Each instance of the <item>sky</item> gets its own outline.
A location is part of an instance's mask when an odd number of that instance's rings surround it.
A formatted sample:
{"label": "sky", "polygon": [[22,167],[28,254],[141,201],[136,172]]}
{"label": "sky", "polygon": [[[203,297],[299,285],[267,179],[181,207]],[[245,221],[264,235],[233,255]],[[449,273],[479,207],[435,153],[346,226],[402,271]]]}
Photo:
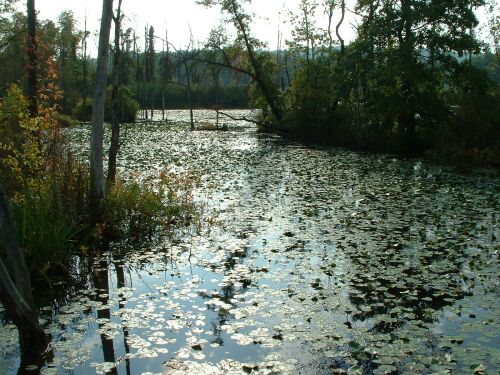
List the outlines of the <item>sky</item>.
{"label": "sky", "polygon": [[[206,39],[210,30],[221,22],[221,14],[218,8],[209,9],[196,4],[195,0],[122,0],[122,11],[128,17],[124,25],[134,27],[142,37],[146,25],[154,27],[157,35],[163,37],[167,28],[169,41],[178,47],[184,47],[189,43],[190,28],[192,31],[195,41],[202,42]],[[290,8],[296,11],[297,0],[253,0],[247,9],[255,15],[252,25],[252,35],[266,42],[271,49],[275,49],[277,44],[278,24],[285,39],[291,37],[291,24],[285,22],[288,18]],[[56,20],[58,15],[65,10],[71,10],[79,21],[82,30],[86,13],[88,30],[95,34],[89,46],[94,53],[97,49],[97,34],[102,8],[102,0],[36,0],[36,6],[40,19],[49,19]],[[354,20],[349,15],[341,31],[347,41],[355,35],[349,23]],[[318,25],[327,28],[327,17],[318,11],[317,19]],[[115,0],[115,6],[119,2]]]}
{"label": "sky", "polygon": [[[211,29],[220,23],[222,19],[220,9],[214,8],[209,9],[197,4],[195,0],[122,0],[122,11],[127,17],[124,26],[134,28],[141,37],[146,26],[154,26],[156,36],[164,37],[166,28],[168,32],[168,40],[178,48],[182,48],[188,46],[191,29],[195,42],[204,43]],[[291,39],[291,32],[292,26],[289,21],[289,11],[297,12],[298,0],[252,0],[247,10],[255,15],[251,25],[252,35],[267,43],[268,48],[275,50],[277,45],[278,26],[283,35],[284,39]],[[40,19],[46,19],[57,20],[58,15],[65,10],[72,10],[79,23],[79,27],[83,30],[85,14],[87,15],[88,30],[92,32],[92,37],[89,42],[89,52],[95,56],[97,48],[99,24],[102,8],[102,0],[36,0],[36,6]],[[348,11],[340,32],[347,43],[354,38],[355,32],[353,26],[356,22],[353,14]],[[326,29],[328,20],[320,8],[316,15],[317,26]],[[479,11],[479,18],[484,22],[486,17],[483,11]],[[354,0],[346,0],[347,8],[350,9]],[[339,14],[334,14],[334,24],[339,20]],[[161,50],[161,44],[157,42],[156,49]],[[114,0],[115,7],[119,0]],[[24,2],[19,2],[22,7]]]}

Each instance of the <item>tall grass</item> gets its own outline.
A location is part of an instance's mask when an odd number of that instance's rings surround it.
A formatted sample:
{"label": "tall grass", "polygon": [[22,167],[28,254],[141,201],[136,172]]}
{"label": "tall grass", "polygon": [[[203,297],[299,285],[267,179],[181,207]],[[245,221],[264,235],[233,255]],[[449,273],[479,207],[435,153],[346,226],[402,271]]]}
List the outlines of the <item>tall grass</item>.
{"label": "tall grass", "polygon": [[119,182],[112,187],[106,197],[106,219],[107,233],[115,239],[125,239],[137,241],[147,238],[151,238],[153,234],[159,230],[164,230],[176,225],[189,225],[197,216],[197,209],[192,196],[192,189],[197,182],[195,178],[185,176],[181,177],[172,174],[162,173],[156,181],[149,181],[139,182],[135,181],[125,182]]}
{"label": "tall grass", "polygon": [[32,273],[45,274],[47,270],[57,265],[59,269],[69,264],[76,245],[85,241],[89,231],[87,216],[88,201],[87,196],[89,180],[87,168],[76,158],[66,150],[61,148],[51,153],[51,158],[46,160],[46,172],[37,189],[26,189],[18,193],[12,203],[12,213],[20,246],[24,250],[28,265]]}
{"label": "tall grass", "polygon": [[70,259],[71,251],[75,246],[85,228],[82,224],[73,220],[70,215],[60,211],[54,211],[52,198],[49,193],[45,192],[36,196],[29,192],[25,192],[21,201],[15,202],[12,206],[12,212],[16,227],[17,236],[20,245],[24,252],[32,273],[44,273],[55,264],[62,265],[68,264]]}

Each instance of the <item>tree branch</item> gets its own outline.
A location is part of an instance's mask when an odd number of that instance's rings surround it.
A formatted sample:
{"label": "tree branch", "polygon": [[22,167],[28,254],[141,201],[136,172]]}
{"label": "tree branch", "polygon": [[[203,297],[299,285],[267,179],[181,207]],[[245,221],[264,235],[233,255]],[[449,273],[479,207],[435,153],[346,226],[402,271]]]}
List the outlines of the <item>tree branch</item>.
{"label": "tree branch", "polygon": [[[260,122],[253,119],[251,119],[244,117],[235,117],[227,113],[220,111],[218,111],[218,113],[227,117],[235,121],[244,121],[253,123],[260,126],[266,125],[262,122]],[[214,111],[216,111],[215,109]]]}
{"label": "tree branch", "polygon": [[20,31],[9,37],[4,43],[0,44],[0,50],[1,50],[9,45],[11,42],[27,32],[27,29],[24,29]]}
{"label": "tree branch", "polygon": [[232,65],[228,63],[219,62],[210,60],[193,57],[190,57],[189,60],[199,62],[206,63],[206,64],[218,66],[233,70],[247,75],[251,77],[255,80],[256,79],[256,75],[248,70]]}

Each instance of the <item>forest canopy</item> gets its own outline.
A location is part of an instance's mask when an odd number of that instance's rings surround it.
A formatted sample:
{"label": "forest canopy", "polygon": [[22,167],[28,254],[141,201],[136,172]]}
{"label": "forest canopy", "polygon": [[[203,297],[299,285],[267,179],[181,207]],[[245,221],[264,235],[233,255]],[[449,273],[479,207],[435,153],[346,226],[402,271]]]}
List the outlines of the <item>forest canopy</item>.
{"label": "forest canopy", "polygon": [[[197,108],[258,108],[262,110],[261,128],[309,141],[318,141],[360,149],[415,155],[435,155],[437,150],[449,160],[477,160],[481,163],[499,163],[493,155],[498,154],[499,125],[495,110],[499,105],[500,61],[498,50],[498,5],[493,1],[427,1],[407,0],[393,1],[297,0],[294,12],[286,12],[286,21],[292,25],[292,33],[286,37],[278,33],[277,50],[271,50],[267,44],[254,38],[253,16],[247,8],[251,1],[227,0],[204,0],[196,3],[221,10],[222,18],[205,40],[197,42],[192,34],[189,44],[179,49],[168,40],[177,30],[157,30],[147,26],[142,30],[127,27],[127,5],[125,1],[119,33],[120,64],[119,69],[121,121],[134,121],[139,110],[142,117],[150,117],[150,109]],[[89,98],[95,74],[96,61],[87,48],[93,31],[87,29],[87,19],[79,22],[71,11],[63,11],[56,20],[37,19],[39,54],[40,86],[44,86],[48,70],[54,73],[56,86],[61,92],[56,104],[60,115],[89,122],[92,103]],[[2,22],[0,29],[0,96],[5,96],[10,83],[19,82],[26,87],[26,15],[17,8],[15,0],[5,0],[0,3]],[[115,45],[110,50],[106,119],[111,122],[111,86]],[[355,18],[354,37],[343,36],[347,21]],[[478,12],[487,13],[487,21],[479,31]]]}

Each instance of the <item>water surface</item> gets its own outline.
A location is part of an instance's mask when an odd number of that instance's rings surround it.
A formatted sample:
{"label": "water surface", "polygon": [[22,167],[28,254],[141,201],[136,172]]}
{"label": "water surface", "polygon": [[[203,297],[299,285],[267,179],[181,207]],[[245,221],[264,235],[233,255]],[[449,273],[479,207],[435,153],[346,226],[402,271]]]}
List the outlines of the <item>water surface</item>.
{"label": "water surface", "polygon": [[[45,329],[52,334],[54,359],[43,374],[89,374],[96,373],[141,374],[236,374],[247,373],[272,374],[374,374],[487,373],[498,371],[500,356],[498,334],[499,290],[498,277],[500,178],[495,172],[475,171],[464,174],[445,167],[383,155],[362,154],[334,148],[303,147],[274,136],[258,134],[251,123],[227,121],[228,132],[188,131],[188,111],[167,111],[168,123],[142,123],[128,125],[119,162],[122,177],[146,178],[164,170],[195,175],[201,180],[195,194],[203,216],[199,227],[185,229],[176,236],[142,244],[137,248],[116,244],[113,252],[90,264],[91,273],[81,275],[87,286],[63,300],[57,299],[40,309]],[[18,359],[16,329],[8,324],[0,330],[0,366],[10,374],[17,373]],[[86,154],[90,128],[84,125],[71,130],[71,136],[82,155]],[[214,112],[196,111],[197,121],[213,121]],[[251,111],[232,111],[235,116],[252,116]]]}

